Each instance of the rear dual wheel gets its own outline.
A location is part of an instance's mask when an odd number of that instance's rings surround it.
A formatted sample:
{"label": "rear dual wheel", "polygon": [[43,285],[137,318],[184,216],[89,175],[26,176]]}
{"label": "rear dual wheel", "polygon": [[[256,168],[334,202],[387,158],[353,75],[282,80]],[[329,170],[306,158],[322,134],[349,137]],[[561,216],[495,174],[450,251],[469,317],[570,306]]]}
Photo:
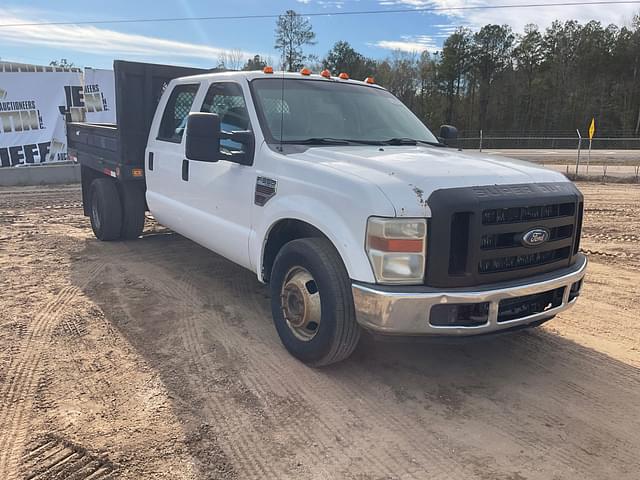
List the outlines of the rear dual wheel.
{"label": "rear dual wheel", "polygon": [[361,331],[356,321],[349,277],[339,255],[331,243],[323,238],[305,238],[288,242],[278,254],[275,260],[270,281],[272,310],[275,325],[282,342],[290,353],[303,362],[313,366],[323,366],[338,362],[349,357],[358,344]]}
{"label": "rear dual wheel", "polygon": [[120,190],[114,181],[108,178],[97,178],[90,185],[90,218],[92,229],[96,237],[103,241],[109,241],[121,239],[129,240],[139,237],[144,227],[145,200],[143,189],[135,185],[122,184]]}

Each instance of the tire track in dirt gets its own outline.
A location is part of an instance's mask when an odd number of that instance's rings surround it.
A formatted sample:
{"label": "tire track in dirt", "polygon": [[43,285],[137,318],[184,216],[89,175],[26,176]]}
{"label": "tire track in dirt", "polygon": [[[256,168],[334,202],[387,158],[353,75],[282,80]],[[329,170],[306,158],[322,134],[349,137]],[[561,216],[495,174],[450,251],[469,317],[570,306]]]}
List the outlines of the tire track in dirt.
{"label": "tire track in dirt", "polygon": [[25,417],[32,404],[38,385],[40,366],[47,363],[47,353],[45,348],[54,327],[67,306],[79,295],[84,287],[98,275],[104,266],[103,262],[99,263],[88,270],[85,284],[77,286],[66,286],[41,310],[27,326],[27,333],[20,346],[20,354],[16,356],[16,360],[8,366],[7,380],[0,390],[0,423],[4,427],[0,438],[0,478],[11,478],[12,472],[16,472],[17,453],[22,447],[26,433]]}
{"label": "tire track in dirt", "polygon": [[21,458],[23,466],[25,480],[105,480],[112,479],[117,467],[104,457],[94,455],[82,447],[63,439],[48,434],[43,438],[32,441]]}
{"label": "tire track in dirt", "polygon": [[[194,296],[188,285],[179,279],[169,277],[166,270],[160,267],[145,264],[142,272],[137,272],[139,265],[128,262],[126,273],[136,275],[136,283],[144,284],[149,288],[159,293],[161,298],[169,300],[176,315],[182,325],[181,331],[184,347],[193,357],[192,361],[200,374],[189,378],[195,392],[211,390],[211,385],[204,384],[204,379],[212,379],[215,385],[223,390],[210,395],[202,407],[208,419],[215,419],[216,423],[222,425],[220,429],[225,440],[222,445],[233,462],[240,478],[275,478],[280,474],[266,459],[270,458],[269,446],[265,445],[263,435],[268,433],[269,428],[264,428],[259,433],[250,427],[256,420],[251,411],[245,412],[244,397],[251,398],[251,391],[244,385],[232,380],[234,374],[228,370],[234,351],[227,349],[225,344],[216,344],[215,356],[203,349],[204,341],[199,337],[200,325],[204,322],[212,320],[210,316],[193,309],[202,303],[200,298]],[[126,310],[127,298],[120,296],[118,303]],[[113,278],[114,283],[118,284],[123,278]],[[259,423],[265,419],[258,418]],[[230,400],[224,399],[230,395]]]}
{"label": "tire track in dirt", "polygon": [[[151,275],[153,279],[144,276],[138,277],[136,273],[136,262],[126,263],[126,268],[120,263],[121,257],[115,267],[109,270],[109,276],[106,280],[114,286],[110,290],[112,295],[108,299],[110,309],[118,309],[133,322],[137,320],[134,313],[130,310],[129,305],[130,300],[125,291],[117,286],[125,284],[133,275],[137,285],[144,285],[151,290],[160,293],[163,302],[169,303],[178,320],[178,324],[174,327],[180,330],[180,336],[184,337],[184,324],[188,319],[189,312],[185,309],[180,307],[184,305],[181,298],[171,286],[173,281],[158,283],[156,275]],[[217,424],[222,422],[226,427],[219,429],[224,433],[231,430],[232,425],[226,423],[235,416],[235,412],[227,411],[220,409],[213,413],[209,408],[207,418],[214,419]],[[191,385],[194,392],[208,391],[207,386],[196,378],[196,385]],[[254,452],[244,450],[240,458],[250,458]],[[187,380],[194,383],[194,375],[187,375]],[[188,409],[193,410],[193,405],[188,405]],[[233,467],[238,467],[234,462]],[[220,428],[216,424],[216,430]],[[260,439],[253,439],[254,442]],[[159,278],[165,279],[164,276]],[[270,478],[266,476],[262,478]]]}
{"label": "tire track in dirt", "polygon": [[[202,304],[202,299],[196,296],[183,277],[178,279],[170,277],[165,269],[158,267],[151,267],[154,271],[150,277],[138,278],[142,282],[146,282],[150,288],[160,291],[163,296],[175,299],[174,307],[178,318],[182,324],[181,334],[185,349],[193,355],[196,365],[206,378],[211,378],[219,382],[223,390],[208,397],[204,405],[207,418],[214,419],[223,425],[222,431],[228,440],[221,447],[233,447],[233,464],[240,478],[277,478],[278,474],[273,464],[259,460],[269,458],[269,448],[259,434],[250,427],[254,420],[236,400],[240,396],[247,393],[245,386],[234,381],[228,367],[233,363],[232,354],[224,343],[215,345],[220,348],[215,357],[203,349],[204,343],[198,335],[198,324],[211,319],[208,315],[200,313],[198,306]],[[199,376],[190,380],[196,382],[196,391],[206,391],[207,387]],[[226,401],[224,397],[231,393],[233,401]],[[150,267],[145,264],[145,271]],[[227,368],[221,372],[223,366]]]}
{"label": "tire track in dirt", "polygon": [[[365,423],[364,418],[374,418],[379,408],[376,402],[356,397],[349,388],[341,390],[342,395],[335,398],[335,384],[329,380],[323,389],[322,384],[325,376],[298,363],[290,358],[277,342],[272,349],[263,349],[257,354],[262,344],[237,333],[238,329],[232,324],[225,328],[216,329],[216,339],[228,343],[228,349],[235,351],[250,351],[254,355],[245,355],[244,359],[250,367],[239,372],[245,385],[253,391],[261,392],[263,399],[273,392],[284,388],[284,398],[299,398],[308,405],[307,415],[297,418],[274,418],[272,414],[267,417],[269,421],[267,432],[274,432],[272,436],[279,434],[290,440],[296,439],[298,444],[289,444],[289,449],[302,448],[309,445],[322,445],[324,450],[332,453],[330,463],[346,464],[350,458],[359,458],[362,466],[375,467],[370,473],[375,476],[391,477],[398,474],[398,464],[391,452],[411,458],[422,457],[422,464],[431,466],[430,478],[451,478],[465,473],[463,466],[454,466],[449,456],[443,457],[436,467],[433,462],[437,454],[436,442],[426,434],[412,438],[415,426],[402,411],[393,416],[385,415],[378,432],[384,436],[384,444],[397,445],[396,451],[372,452],[370,441],[352,442],[347,449],[336,449],[336,437],[353,438],[352,432],[345,425],[344,417],[336,416],[333,410],[310,404],[307,400],[322,398],[320,391],[330,391],[334,396],[333,400],[345,405],[353,404],[357,400],[368,407],[361,417],[354,415],[350,423]],[[172,291],[180,291],[180,296],[188,306],[202,301],[197,292],[192,275],[184,275],[174,282]],[[258,337],[261,341],[274,334],[271,322],[268,317],[265,322],[257,324],[264,326]],[[210,300],[226,305],[234,305],[238,298],[223,298],[207,295]],[[210,356],[201,356],[199,361],[206,367],[212,368]],[[409,451],[409,446],[418,444],[425,447],[423,452]],[[281,366],[294,362],[296,372],[287,372]],[[322,457],[312,466],[316,469],[322,467],[326,459]],[[195,323],[197,319],[192,317],[192,331],[197,332],[201,330]],[[226,290],[214,287],[206,291],[217,292]],[[316,406],[321,407],[322,412],[313,412]],[[336,462],[334,457],[341,457],[344,462]],[[200,339],[195,344],[203,344],[206,340]],[[297,378],[302,378],[302,382],[291,382]],[[311,389],[303,388],[302,385],[312,385]],[[310,424],[318,428],[311,431]],[[232,281],[232,293],[236,293]],[[225,324],[225,315],[220,315]],[[407,470],[404,476],[412,474]],[[310,373],[314,378],[309,381]],[[247,376],[247,371],[254,373]]]}
{"label": "tire track in dirt", "polygon": [[[513,440],[530,458],[519,462],[526,469],[539,465],[540,458],[572,468],[577,474],[588,478],[593,474],[599,460],[581,452],[595,430],[600,438],[616,438],[611,436],[607,426],[600,423],[611,423],[610,408],[607,404],[606,393],[584,388],[597,378],[590,376],[584,380],[585,374],[563,364],[563,382],[557,382],[557,373],[539,357],[547,358],[557,348],[567,348],[556,344],[549,334],[542,332],[524,334],[515,338],[505,338],[514,361],[521,362],[522,368],[549,379],[545,390],[544,399],[534,394],[528,389],[517,388],[513,393],[519,401],[515,403],[510,402],[503,405],[504,414],[496,418],[493,426],[502,432],[512,432]],[[566,435],[561,444],[558,444],[553,427],[568,426],[576,433]],[[531,435],[538,425],[546,425],[550,431]],[[570,397],[572,406],[571,416],[567,418],[566,403]],[[586,404],[590,407],[589,414],[585,415],[582,410]],[[526,405],[526,415],[519,414],[519,409]],[[571,357],[578,358],[582,355],[576,350]],[[584,364],[588,363],[589,359],[585,357]]]}
{"label": "tire track in dirt", "polygon": [[[268,436],[272,438],[272,442],[278,444],[274,437],[281,436],[288,439],[297,439],[297,443],[292,444],[289,440],[287,445],[280,444],[279,447],[288,451],[295,451],[297,446],[302,450],[314,445],[322,447],[321,451],[326,451],[335,444],[335,433],[331,433],[331,438],[327,439],[313,434],[309,429],[310,404],[305,404],[305,416],[297,415],[289,416],[285,422],[273,415],[274,405],[270,403],[268,415],[262,407],[261,409],[263,424],[259,426],[258,437]],[[244,335],[237,335],[237,322],[233,319],[237,315],[228,312],[224,309],[217,309],[217,318],[223,322],[224,331],[217,328],[216,332],[224,337],[223,342],[231,344],[224,350],[240,351],[245,350],[249,339]],[[246,375],[246,368],[235,373],[242,378],[242,386],[247,390],[246,395],[256,395],[263,403],[273,396],[273,392],[269,388],[265,388],[266,383],[255,380],[264,376],[267,372],[258,368],[258,374],[254,376]],[[202,300],[192,279],[194,274],[189,272],[176,281],[181,292],[181,298],[186,299],[186,304],[194,304]],[[191,345],[200,346],[204,345],[207,341],[201,334],[206,324],[212,319],[210,314],[205,314],[190,317]],[[218,370],[210,355],[199,355],[198,363],[211,374]],[[235,282],[231,279],[231,286],[234,294],[251,296],[246,282]],[[381,474],[390,475],[394,472],[379,463],[377,457],[371,457],[368,463],[382,467]],[[324,463],[322,458],[314,467],[326,476],[328,472],[322,468]],[[244,355],[243,360],[251,363],[254,368],[259,367],[253,360],[257,357]],[[210,295],[204,295],[209,302],[218,302],[220,298]],[[276,459],[272,459],[270,463],[277,464],[282,462]],[[222,305],[233,303],[223,299]],[[279,476],[285,474],[286,470],[278,471]],[[338,456],[344,457],[346,463],[347,457],[343,454]],[[263,360],[266,356],[260,355]],[[295,398],[290,395],[288,399]]]}

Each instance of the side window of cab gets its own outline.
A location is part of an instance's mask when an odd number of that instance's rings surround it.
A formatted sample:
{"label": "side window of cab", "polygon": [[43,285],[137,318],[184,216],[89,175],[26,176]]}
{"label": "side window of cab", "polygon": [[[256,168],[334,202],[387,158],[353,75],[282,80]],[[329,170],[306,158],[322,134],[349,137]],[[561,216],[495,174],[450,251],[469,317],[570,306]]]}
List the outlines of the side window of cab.
{"label": "side window of cab", "polygon": [[199,87],[199,84],[185,84],[175,86],[168,100],[161,120],[157,138],[158,140],[176,143],[180,143],[182,139],[186,125],[188,115]]}
{"label": "side window of cab", "polygon": [[[216,83],[211,85],[206,95],[200,112],[215,113],[220,117],[221,131],[240,131],[251,130],[249,116],[242,90],[238,84],[229,82]],[[244,152],[244,145],[227,139],[221,139],[220,144],[222,149],[229,151]]]}

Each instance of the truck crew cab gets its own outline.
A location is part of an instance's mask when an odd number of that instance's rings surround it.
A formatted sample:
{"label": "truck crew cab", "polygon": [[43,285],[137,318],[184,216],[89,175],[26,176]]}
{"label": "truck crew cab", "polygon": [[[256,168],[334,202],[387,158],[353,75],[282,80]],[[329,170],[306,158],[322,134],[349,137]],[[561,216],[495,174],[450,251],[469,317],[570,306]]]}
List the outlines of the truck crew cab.
{"label": "truck crew cab", "polygon": [[[96,237],[102,240],[135,239],[141,234],[147,208],[158,222],[255,273],[259,281],[270,284],[273,321],[287,351],[309,365],[320,366],[343,360],[355,349],[363,329],[386,335],[415,336],[469,336],[539,325],[576,303],[588,260],[579,250],[584,197],[563,175],[522,161],[461,152],[444,146],[398,99],[369,79],[363,82],[329,74],[255,72],[198,73],[190,69],[115,61],[117,125],[68,124],[68,149],[81,163],[83,203]],[[444,126],[440,137],[453,137],[456,129]]]}

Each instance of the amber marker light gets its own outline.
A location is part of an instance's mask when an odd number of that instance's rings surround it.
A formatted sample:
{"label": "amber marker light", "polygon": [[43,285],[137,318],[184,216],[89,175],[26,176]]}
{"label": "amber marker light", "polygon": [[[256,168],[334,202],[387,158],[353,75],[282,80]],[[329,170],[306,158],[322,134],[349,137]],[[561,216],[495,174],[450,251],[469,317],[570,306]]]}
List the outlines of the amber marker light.
{"label": "amber marker light", "polygon": [[349,80],[349,75],[347,73],[343,72],[341,73],[340,73],[338,77],[343,80]]}
{"label": "amber marker light", "polygon": [[269,66],[265,66],[263,69],[263,73],[268,74],[273,74],[274,70],[273,71],[273,67]]}
{"label": "amber marker light", "polygon": [[303,68],[300,72],[300,74],[304,76],[308,76],[311,75],[312,71],[311,70],[307,68]]}
{"label": "amber marker light", "polygon": [[385,252],[419,253],[423,252],[423,240],[419,239],[388,239],[377,237],[369,237],[369,247]]}
{"label": "amber marker light", "polygon": [[329,70],[328,69],[324,69],[320,74],[322,77],[327,78],[331,78],[331,74]]}
{"label": "amber marker light", "polygon": [[365,83],[370,84],[375,84],[375,81],[373,77],[367,77],[364,81]]}

